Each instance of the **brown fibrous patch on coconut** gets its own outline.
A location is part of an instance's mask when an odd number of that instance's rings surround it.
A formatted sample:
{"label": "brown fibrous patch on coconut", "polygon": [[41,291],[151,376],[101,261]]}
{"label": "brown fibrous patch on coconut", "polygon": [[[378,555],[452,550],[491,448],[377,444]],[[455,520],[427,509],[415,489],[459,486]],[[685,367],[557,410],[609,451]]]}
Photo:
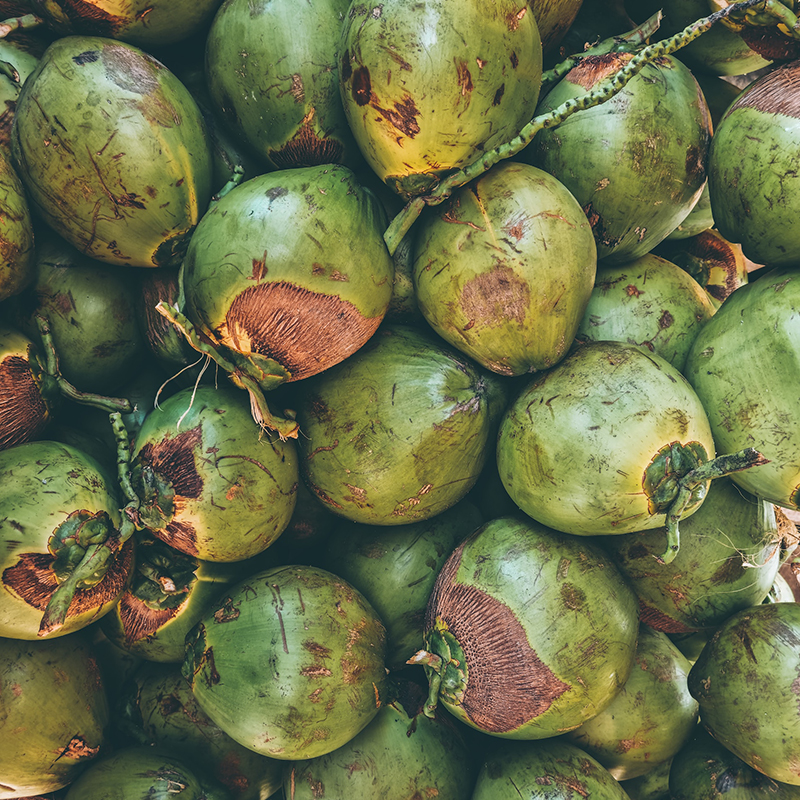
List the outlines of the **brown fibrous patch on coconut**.
{"label": "brown fibrous patch on coconut", "polygon": [[441,570],[428,605],[426,629],[432,629],[434,620],[441,619],[462,648],[467,664],[468,678],[461,705],[471,721],[481,729],[491,733],[503,733],[515,730],[545,713],[554,701],[572,687],[557,677],[529,645],[525,629],[508,606],[477,588],[455,581],[463,550],[459,547]]}
{"label": "brown fibrous patch on coconut", "polygon": [[277,281],[247,288],[234,299],[219,333],[221,341],[232,350],[248,355],[255,354],[272,359],[282,365],[291,375],[290,380],[296,381],[318,373],[342,361],[362,346],[379,326],[382,316],[366,317],[351,303],[336,296],[312,291],[285,281]]}
{"label": "brown fibrous patch on coconut", "polygon": [[29,361],[21,356],[11,356],[0,361],[0,451],[15,445],[35,439],[44,428],[50,417],[47,406],[33,377]]}

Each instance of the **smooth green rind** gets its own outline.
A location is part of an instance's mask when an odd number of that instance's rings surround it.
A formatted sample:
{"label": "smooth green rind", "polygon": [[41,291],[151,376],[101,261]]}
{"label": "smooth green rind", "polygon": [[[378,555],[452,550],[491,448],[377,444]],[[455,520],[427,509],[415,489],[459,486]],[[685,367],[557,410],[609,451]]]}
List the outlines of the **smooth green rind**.
{"label": "smooth green rind", "polygon": [[454,194],[449,202],[429,211],[420,221],[414,248],[414,281],[418,305],[425,319],[444,339],[488,369],[503,375],[519,375],[552,367],[565,355],[574,337],[592,290],[597,260],[596,246],[587,218],[571,193],[557,179],[530,165],[505,161]]}
{"label": "smooth green rind", "polygon": [[[520,158],[551,173],[571,191],[589,218],[596,239],[599,261],[621,264],[646,254],[682,222],[699,199],[706,181],[707,150],[711,134],[708,107],[691,72],[676,59],[668,56],[649,62],[620,92],[606,102],[570,117],[559,125],[540,132]],[[609,54],[589,64],[579,64],[546,95],[537,108],[538,116],[553,110],[569,99],[585,96],[606,76],[626,65],[631,56]]]}
{"label": "smooth green rind", "polygon": [[176,265],[184,255],[186,243],[210,199],[213,164],[202,116],[189,92],[162,63],[132,45],[101,37],[69,36],[54,41],[26,81],[19,96],[12,131],[12,151],[31,204],[52,228],[81,252],[110,264],[146,267]]}
{"label": "smooth green rind", "polygon": [[245,747],[273,758],[292,760],[317,757],[341,747],[369,724],[383,703],[385,631],[377,615],[361,594],[335,575],[313,567],[291,566],[274,568],[251,576],[225,595],[188,636],[183,671],[201,707],[222,730]]}
{"label": "smooth green rind", "polygon": [[800,672],[800,606],[796,603],[760,604],[729,617],[720,627],[704,648],[690,672],[688,686],[693,697],[699,702],[702,721],[714,738],[750,766],[777,781],[800,787],[800,709],[797,698],[797,677]]}
{"label": "smooth green rind", "polygon": [[539,742],[513,743],[483,760],[476,786],[470,800],[518,800],[522,797],[540,800],[628,800],[628,796],[620,784],[590,755],[561,738]]}
{"label": "smooth green rind", "polygon": [[687,679],[691,664],[665,634],[642,625],[639,631],[634,669],[622,689],[607,708],[567,735],[568,739],[598,760],[619,781],[641,776],[651,771],[660,763],[671,759],[694,732],[700,707],[688,692]]}
{"label": "smooth green rind", "polygon": [[800,421],[796,412],[796,402],[800,386],[800,270],[790,267],[773,270],[732,293],[697,336],[687,359],[685,374],[703,403],[719,452],[730,452],[741,447],[756,447],[771,463],[730,476],[734,481],[748,492],[781,506],[797,509],[800,502],[800,458],[798,452]]}
{"label": "smooth green rind", "polygon": [[[559,364],[528,385],[508,409],[500,427],[497,451],[498,467],[503,485],[520,508],[533,518],[557,530],[580,535],[617,534],[664,527],[668,515],[662,511],[656,513],[645,490],[645,472],[664,446],[676,443],[701,447],[710,459],[714,454],[714,443],[703,406],[690,385],[676,369],[660,357],[638,346],[612,342],[591,342],[580,346]],[[696,510],[704,493],[700,491],[685,510],[684,517]]]}
{"label": "smooth green rind", "polygon": [[663,549],[663,533],[657,530],[608,537],[601,542],[615,557],[618,567],[624,572],[639,597],[641,619],[651,626],[668,634],[687,634],[703,630],[709,635],[731,614],[761,602],[768,593],[780,566],[781,543],[773,505],[741,490],[729,477],[711,481],[707,495],[699,509],[681,523],[681,549],[671,564],[655,564]]}
{"label": "smooth green rind", "polygon": [[[17,798],[42,794],[60,789],[72,783],[86,767],[107,746],[106,728],[109,722],[108,700],[89,640],[81,633],[65,639],[32,642],[0,637],[0,738],[4,742],[0,754],[0,798]],[[48,703],[46,713],[42,713],[44,701]]]}
{"label": "smooth green rind", "polygon": [[279,169],[335,163],[360,164],[360,155],[344,114],[339,88],[337,51],[342,26],[351,0],[325,0],[299,4],[289,0],[235,0],[223,5],[215,18],[206,41],[205,59],[209,93],[215,108],[231,129],[239,134],[270,168]]}
{"label": "smooth green rind", "polygon": [[[425,666],[432,690],[438,680],[438,701],[464,723],[493,736],[514,739],[543,739],[574,729],[605,709],[619,692],[633,669],[638,626],[636,597],[605,552],[586,539],[564,535],[521,517],[501,517],[482,526],[454,551],[439,574],[426,611],[426,649],[443,659]],[[411,661],[425,664],[424,658]]]}
{"label": "smooth green rind", "polygon": [[430,332],[395,325],[382,327],[360,352],[312,382],[297,406],[301,433],[297,440],[302,475],[310,489],[333,513],[356,522],[384,525],[402,525],[431,518],[461,500],[478,479],[507,398],[497,376],[481,370]]}
{"label": "smooth green rind", "polygon": [[711,204],[716,226],[727,240],[741,244],[744,254],[754,262],[775,267],[795,265],[800,259],[800,239],[793,212],[800,199],[800,183],[794,178],[793,167],[800,155],[800,110],[792,101],[800,84],[800,70],[795,61],[769,73],[748,87],[728,110],[716,128],[709,153],[709,188]]}
{"label": "smooth green rind", "polygon": [[705,322],[713,316],[714,308],[705,291],[688,273],[673,263],[652,254],[648,254],[622,266],[601,266],[598,270],[594,286],[585,311],[577,330],[578,339],[590,341],[619,341],[644,347],[665,359],[677,369],[682,372],[691,345]]}
{"label": "smooth green rind", "polygon": [[294,441],[283,441],[275,434],[261,433],[253,421],[245,395],[233,389],[205,385],[179,391],[148,414],[136,436],[132,448],[132,480],[141,502],[138,512],[142,524],[172,547],[203,560],[227,562],[240,561],[260,553],[276,540],[288,524],[295,506],[298,464]]}
{"label": "smooth green rind", "polygon": [[381,708],[368,726],[349,742],[328,755],[285,765],[283,782],[284,796],[293,800],[319,800],[323,798],[380,798],[384,800],[400,800],[413,797],[443,800],[464,800],[473,788],[477,767],[459,730],[446,718],[430,719],[420,712],[415,690],[420,691],[416,684],[401,688],[401,696]]}
{"label": "smooth green rind", "polygon": [[401,0],[390,0],[379,5],[353,2],[341,31],[339,76],[344,111],[363,156],[379,177],[404,198],[426,192],[452,169],[463,167],[481,153],[513,138],[533,116],[541,82],[542,64],[541,40],[530,2],[515,3],[504,0],[488,5],[472,0],[429,0],[411,5]]}

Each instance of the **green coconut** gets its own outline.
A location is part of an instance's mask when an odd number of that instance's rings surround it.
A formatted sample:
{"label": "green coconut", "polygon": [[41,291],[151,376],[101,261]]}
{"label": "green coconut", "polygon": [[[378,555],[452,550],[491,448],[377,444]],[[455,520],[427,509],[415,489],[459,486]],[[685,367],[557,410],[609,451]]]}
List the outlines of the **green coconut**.
{"label": "green coconut", "polygon": [[714,312],[714,308],[702,286],[684,270],[667,260],[652,254],[647,254],[622,266],[601,266],[598,270],[593,291],[577,330],[577,337],[583,341],[619,341],[642,346],[662,357],[681,372],[690,348],[698,332]]}
{"label": "green coconut", "polygon": [[633,671],[638,630],[638,613],[635,595],[606,554],[589,540],[559,533],[521,516],[498,518],[484,524],[455,549],[439,573],[426,610],[425,647],[408,662],[424,665],[430,688],[429,715],[439,703],[465,724],[492,736],[514,739],[545,739],[575,729],[610,706]]}
{"label": "green coconut", "polygon": [[[558,125],[541,131],[519,157],[551,173],[571,191],[588,217],[597,243],[598,260],[621,264],[645,254],[677,228],[699,200],[706,181],[707,152],[711,135],[710,114],[703,94],[690,71],[677,59],[671,56],[654,59],[608,101],[573,115]],[[548,113],[569,99],[580,98],[632,60],[632,53],[612,52],[605,55],[584,58],[541,100],[536,114]]]}
{"label": "green coconut", "polygon": [[592,291],[597,261],[595,241],[585,214],[571,193],[554,177],[530,165],[505,161],[453,194],[449,202],[430,210],[419,222],[414,250],[414,284],[418,304],[425,319],[444,339],[489,370],[505,375],[519,375],[546,369],[559,361],[566,353],[576,333]]}
{"label": "green coconut", "polygon": [[302,434],[298,439],[301,474],[309,488],[333,513],[356,522],[381,525],[402,525],[429,519],[458,503],[475,484],[487,458],[507,396],[496,375],[482,370],[430,332],[398,325],[383,326],[361,350],[343,363],[310,381],[298,404],[297,417]]}
{"label": "green coconut", "polygon": [[226,592],[187,636],[183,671],[202,710],[229,736],[252,751],[283,760],[298,760],[325,755],[346,744],[374,718],[384,701],[385,665],[385,628],[373,609],[358,591],[334,574],[309,566],[284,566],[258,572]]}
{"label": "green coconut", "polygon": [[243,747],[218,728],[200,707],[177,664],[157,664],[151,662],[141,664],[124,685],[120,693],[114,724],[127,744],[137,744],[168,750],[188,763],[202,770],[223,785],[236,800],[260,800],[271,796],[280,788],[282,763]]}
{"label": "green coconut", "polygon": [[730,107],[715,130],[709,155],[709,191],[716,227],[726,239],[741,244],[745,256],[758,264],[794,266],[800,257],[800,241],[791,210],[800,195],[800,180],[796,179],[794,165],[800,151],[800,109],[796,103],[797,89],[800,84],[800,63],[792,62],[763,76],[749,86]]}
{"label": "green coconut", "polygon": [[344,797],[377,798],[384,800],[402,800],[427,797],[443,800],[464,800],[472,789],[475,781],[477,766],[459,729],[446,717],[429,718],[422,713],[425,696],[418,684],[400,678],[391,685],[392,699],[381,707],[373,720],[356,736],[334,752],[311,759],[285,764],[282,795],[288,800],[337,800]]}
{"label": "green coconut", "polygon": [[363,155],[379,178],[404,198],[426,192],[436,185],[444,174],[466,165],[486,150],[511,140],[533,116],[541,84],[542,68],[542,47],[532,2],[503,0],[488,5],[477,0],[428,0],[410,5],[402,0],[389,0],[378,5],[352,2],[341,32],[339,79],[345,115]]}
{"label": "green coconut", "polygon": [[4,743],[0,755],[0,798],[20,798],[62,789],[73,782],[87,766],[104,751],[108,744],[106,729],[109,723],[109,711],[106,693],[88,635],[80,633],[51,641],[25,641],[14,638],[0,638],[0,737]]}
{"label": "green coconut", "polygon": [[339,91],[338,50],[341,29],[351,0],[317,0],[312,4],[281,0],[228,0],[215,17],[206,40],[205,59],[208,90],[214,107],[230,128],[243,139],[268,167],[280,169],[334,163],[346,163],[350,166],[360,165],[360,155],[346,120]]}
{"label": "green coconut", "polygon": [[746,491],[778,505],[797,509],[800,505],[800,464],[797,456],[800,439],[800,420],[795,410],[800,386],[800,273],[796,266],[771,270],[733,292],[699,333],[687,358],[685,373],[705,408],[718,449],[724,452],[743,447],[756,447],[770,463],[731,477]]}
{"label": "green coconut", "polygon": [[24,187],[8,153],[0,149],[0,301],[20,293],[34,279],[34,234],[27,196]]}
{"label": "green coconut", "polygon": [[342,577],[363,593],[379,614],[387,629],[387,668],[400,669],[414,653],[422,647],[425,609],[439,571],[457,544],[479,526],[483,519],[477,508],[467,499],[427,520],[394,527],[345,523],[338,524],[326,541],[324,564],[327,569]]}
{"label": "green coconut", "polygon": [[17,103],[12,132],[12,152],[31,205],[54,230],[84,254],[111,264],[145,267],[179,265],[189,239],[210,200],[213,163],[201,113],[187,89],[162,63],[133,45],[107,38],[76,35],[58,39],[47,48],[33,73],[25,81]]}
{"label": "green coconut", "polygon": [[769,592],[782,561],[782,540],[773,505],[746,492],[736,485],[729,476],[711,482],[706,497],[699,509],[681,523],[681,549],[671,564],[656,564],[663,547],[663,532],[654,530],[604,538],[602,544],[614,555],[617,564],[631,583],[639,599],[641,619],[652,627],[669,634],[686,635],[701,631],[708,638],[720,624],[732,614],[761,602]]}
{"label": "green coconut", "polygon": [[688,690],[699,703],[702,722],[715,739],[749,766],[774,780],[800,787],[800,728],[797,697],[797,677],[800,672],[800,604],[792,602],[760,604],[732,615],[718,629],[703,650],[689,673]]}

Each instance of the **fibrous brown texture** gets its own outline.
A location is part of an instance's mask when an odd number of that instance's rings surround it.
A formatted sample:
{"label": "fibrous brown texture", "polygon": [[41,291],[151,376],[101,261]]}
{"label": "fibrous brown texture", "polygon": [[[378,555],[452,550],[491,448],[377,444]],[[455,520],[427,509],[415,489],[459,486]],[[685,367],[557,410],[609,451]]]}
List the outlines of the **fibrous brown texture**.
{"label": "fibrous brown texture", "polygon": [[233,350],[247,354],[253,353],[272,359],[282,365],[290,374],[293,381],[314,375],[342,361],[362,346],[376,330],[382,317],[364,317],[353,304],[336,296],[312,291],[284,281],[251,286],[236,297],[227,313],[225,329],[219,332],[223,342]]}
{"label": "fibrous brown texture", "polygon": [[460,547],[441,570],[428,605],[426,629],[430,630],[437,619],[443,621],[462,649],[466,660],[467,682],[462,701],[462,707],[472,722],[481,729],[493,733],[507,733],[520,727],[546,712],[554,701],[571,687],[556,676],[529,645],[525,629],[509,607],[476,587],[456,582],[456,574],[462,558]]}
{"label": "fibrous brown texture", "polygon": [[49,410],[33,377],[28,360],[20,356],[10,356],[0,361],[0,450],[35,439],[49,421]]}
{"label": "fibrous brown texture", "polygon": [[727,117],[735,110],[741,108],[753,108],[769,114],[780,114],[796,118],[800,117],[800,66],[796,61],[777,69],[757,81],[734,102],[726,113]]}

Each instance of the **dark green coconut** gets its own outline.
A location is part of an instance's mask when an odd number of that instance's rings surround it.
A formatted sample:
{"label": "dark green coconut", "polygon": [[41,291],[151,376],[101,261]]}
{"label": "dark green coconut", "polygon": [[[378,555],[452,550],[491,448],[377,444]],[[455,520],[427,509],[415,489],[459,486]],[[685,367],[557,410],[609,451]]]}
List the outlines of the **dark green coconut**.
{"label": "dark green coconut", "polygon": [[18,294],[32,281],[34,274],[34,234],[27,196],[24,187],[8,153],[0,149],[0,301]]}
{"label": "dark green coconut", "polygon": [[384,701],[385,663],[385,629],[373,609],[357,590],[333,574],[312,566],[276,567],[251,576],[223,595],[187,637],[183,675],[189,682],[201,708],[228,735],[253,751],[282,760],[298,760],[327,754],[347,743],[373,719]]}
{"label": "dark green coconut", "polygon": [[145,351],[144,339],[137,323],[134,300],[135,283],[132,274],[83,255],[63,240],[45,229],[38,235],[32,283],[9,304],[9,314],[18,319],[20,327],[35,340],[39,340],[36,318],[40,314],[47,319],[55,348],[59,356],[59,370],[64,377],[80,390],[108,394],[117,391],[139,366]]}
{"label": "dark green coconut", "polygon": [[10,153],[10,133],[17,100],[22,85],[38,64],[39,59],[46,48],[47,41],[38,37],[19,32],[0,41],[0,62],[7,64],[8,74],[0,74],[0,149],[7,157]]}
{"label": "dark green coconut", "polygon": [[701,727],[673,759],[668,781],[669,791],[668,800],[776,800],[797,800],[800,796],[800,788],[774,780],[748,765],[710,735]]}
{"label": "dark green coconut", "polygon": [[517,800],[521,797],[542,800],[628,800],[628,796],[617,780],[589,754],[562,739],[554,739],[546,741],[513,743],[483,759],[475,788],[470,800]]}
{"label": "dark green coconut", "polygon": [[140,666],[126,683],[121,692],[114,724],[124,735],[124,742],[169,750],[192,766],[202,770],[226,787],[235,800],[261,800],[270,796],[280,788],[282,763],[243,747],[220,730],[202,710],[177,665],[146,663]]}
{"label": "dark green coconut", "polygon": [[511,140],[533,116],[541,83],[542,47],[532,2],[503,0],[488,5],[477,0],[428,0],[410,5],[402,0],[389,0],[378,5],[352,3],[343,26],[339,48],[339,79],[346,117],[364,157],[380,179],[404,198],[429,191],[449,171],[467,165],[486,150]]}
{"label": "dark green coconut", "polygon": [[669,789],[669,778],[672,758],[657,765],[643,776],[620,782],[630,800],[674,800]]}
{"label": "dark green coconut", "polygon": [[363,593],[379,614],[387,629],[387,666],[391,669],[401,668],[413,654],[422,647],[425,610],[432,589],[439,571],[457,544],[479,526],[483,519],[477,508],[467,499],[426,521],[394,527],[345,523],[338,525],[326,541],[325,567],[345,579]]}
{"label": "dark green coconut", "polygon": [[391,688],[395,696],[381,708],[367,727],[346,744],[331,753],[311,759],[287,764],[284,770],[283,789],[286,800],[338,800],[342,798],[380,798],[384,800],[405,800],[409,798],[436,798],[440,800],[464,800],[473,788],[477,771],[477,766],[459,729],[446,717],[429,718],[423,714],[424,694],[417,684],[402,679],[395,682]]}
{"label": "dark green coconut", "polygon": [[192,767],[163,748],[128,747],[121,749],[95,762],[70,786],[64,800],[106,800],[112,796],[116,800],[139,800],[144,797],[150,800],[230,800],[231,796],[225,789],[209,779],[203,771]]}
{"label": "dark green coconut", "polygon": [[[541,131],[519,157],[551,173],[572,192],[589,219],[597,243],[598,259],[620,264],[648,253],[685,219],[699,199],[706,181],[707,154],[711,133],[709,110],[702,93],[690,71],[674,57],[660,57],[647,64],[622,90],[604,103],[572,115],[561,124]],[[581,97],[629,62],[633,56],[623,51],[583,59],[541,100],[536,114],[547,113],[570,99]]]}
{"label": "dark green coconut", "polygon": [[339,366],[315,378],[301,397],[297,411],[301,434],[298,440],[302,476],[313,493],[334,513],[356,522],[383,525],[402,525],[429,519],[462,499],[476,482],[492,447],[496,426],[507,399],[498,377],[482,370],[430,332],[394,325],[382,327],[364,348]]}
{"label": "dark green coconut", "polygon": [[69,637],[51,641],[24,641],[14,638],[0,638],[0,738],[3,742],[0,758],[0,798],[16,798],[58,790],[72,783],[93,759],[97,758],[108,744],[106,729],[109,722],[109,709],[105,691],[89,640],[82,632]]}
{"label": "dark green coconut", "polygon": [[408,662],[424,664],[430,687],[428,714],[440,703],[464,723],[491,736],[514,739],[543,739],[575,729],[610,706],[633,671],[638,628],[637,598],[604,552],[586,539],[559,533],[520,516],[498,518],[483,525],[455,549],[439,573],[426,610],[425,647]]}
{"label": "dark green coconut", "polygon": [[641,619],[650,626],[666,633],[684,635],[702,631],[708,637],[731,614],[761,602],[769,591],[781,564],[781,535],[776,521],[774,506],[742,490],[729,478],[721,478],[711,483],[706,497],[699,509],[681,523],[681,549],[671,564],[658,564],[656,560],[663,548],[663,532],[656,530],[604,538],[602,543],[614,556],[617,564],[630,581],[639,599]]}
{"label": "dark green coconut", "polygon": [[619,781],[641,776],[653,770],[658,764],[669,760],[676,754],[694,731],[700,707],[688,691],[687,678],[691,664],[665,634],[642,625],[639,631],[634,668],[624,686],[608,707],[567,735],[568,739],[594,757]]}
{"label": "dark green coconut", "polygon": [[754,769],[777,781],[800,787],[800,729],[797,696],[797,682],[800,671],[800,605],[792,602],[760,604],[734,614],[721,625],[705,647],[689,673],[688,690],[699,703],[702,722],[716,740]]}
{"label": "dark green coconut", "polygon": [[215,109],[238,136],[245,141],[268,167],[281,169],[335,163],[360,164],[360,155],[346,120],[339,91],[338,50],[341,29],[350,4],[349,0],[317,0],[313,3],[297,3],[292,0],[227,0],[215,17],[206,41],[205,68],[209,93]]}
{"label": "dark green coconut", "polygon": [[730,107],[715,130],[709,155],[709,191],[716,227],[726,239],[741,244],[744,254],[755,263],[774,266],[795,265],[800,257],[800,238],[792,211],[800,196],[800,181],[796,176],[795,166],[800,150],[800,109],[796,101],[800,79],[800,62],[795,61],[763,76],[749,86]]}
{"label": "dark green coconut", "polygon": [[31,204],[48,224],[85,255],[113,264],[147,267],[179,264],[195,225],[205,211],[211,196],[212,157],[201,113],[187,89],[161,62],[134,46],[111,39],[79,35],[60,38],[48,47],[34,72],[26,79],[19,97],[12,130],[12,151]]}
{"label": "dark green coconut", "polygon": [[452,195],[450,201],[430,210],[420,221],[414,251],[414,282],[418,305],[425,319],[444,339],[488,369],[503,375],[518,375],[545,369],[557,363],[569,349],[590,298],[595,276],[597,252],[591,228],[577,200],[559,181],[541,170],[523,163],[503,162]]}
{"label": "dark green coconut", "polygon": [[714,316],[700,331],[687,358],[685,374],[705,407],[718,450],[728,452],[744,446],[756,447],[769,460],[768,464],[731,476],[743,489],[778,505],[796,509],[800,504],[800,467],[797,456],[800,439],[800,419],[796,412],[800,381],[800,273],[796,266],[772,270],[738,289],[726,299]]}
{"label": "dark green coconut", "polygon": [[681,372],[690,348],[698,332],[714,312],[714,307],[700,284],[684,270],[669,261],[652,254],[647,254],[622,266],[601,266],[598,270],[593,291],[577,330],[578,339],[589,341],[619,341],[642,346],[662,357]]}

